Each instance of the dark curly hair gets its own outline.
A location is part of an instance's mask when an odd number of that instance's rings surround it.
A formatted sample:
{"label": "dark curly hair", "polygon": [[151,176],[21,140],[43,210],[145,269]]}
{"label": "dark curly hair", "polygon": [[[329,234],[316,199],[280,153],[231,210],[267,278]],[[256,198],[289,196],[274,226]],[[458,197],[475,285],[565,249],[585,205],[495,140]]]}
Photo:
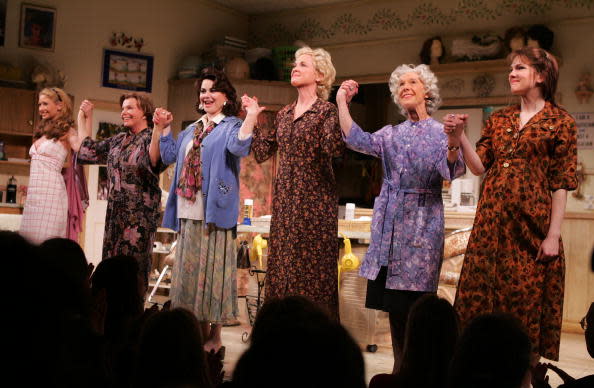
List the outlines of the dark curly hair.
{"label": "dark curly hair", "polygon": [[57,116],[51,119],[41,119],[36,126],[34,133],[34,141],[44,136],[49,139],[60,139],[68,133],[71,128],[75,127],[74,121],[72,118],[72,101],[66,92],[59,88],[45,88],[39,92],[39,97],[44,96],[52,100],[54,103],[63,105]]}
{"label": "dark curly hair", "polygon": [[554,32],[544,25],[540,24],[537,24],[532,26],[527,30],[526,35],[527,38],[537,41],[539,45],[543,50],[550,51],[554,41]]}
{"label": "dark curly hair", "polygon": [[225,95],[227,99],[227,103],[223,106],[222,113],[228,116],[236,116],[239,112],[240,104],[237,98],[237,94],[235,89],[226,75],[224,71],[211,67],[207,67],[201,71],[201,73],[194,86],[197,92],[198,101],[196,103],[196,111],[202,115],[206,112],[201,108],[199,99],[202,82],[206,79],[213,81],[213,87]]}
{"label": "dark curly hair", "polygon": [[436,36],[426,40],[423,44],[420,54],[421,63],[425,64],[430,65],[431,59],[431,48],[434,40],[440,41],[442,48],[442,55],[438,57],[439,62],[441,62],[445,56],[446,52],[445,47],[442,40],[440,36]]}

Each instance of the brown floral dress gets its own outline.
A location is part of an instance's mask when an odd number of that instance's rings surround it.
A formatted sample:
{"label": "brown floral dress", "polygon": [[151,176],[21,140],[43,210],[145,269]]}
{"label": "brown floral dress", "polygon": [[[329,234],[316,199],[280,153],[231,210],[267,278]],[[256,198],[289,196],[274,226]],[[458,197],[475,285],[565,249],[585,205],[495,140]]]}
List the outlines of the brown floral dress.
{"label": "brown floral dress", "polygon": [[455,306],[463,325],[478,314],[497,311],[511,313],[525,325],[533,345],[533,353],[558,361],[563,302],[565,263],[561,240],[559,258],[546,262],[537,262],[536,257],[540,246],[548,233],[552,204],[551,192],[561,189],[571,190],[576,188],[577,139],[575,121],[566,111],[547,102],[544,108],[531,119],[524,127],[520,128],[520,108],[517,104],[494,113],[489,119],[476,148],[486,170],[472,234],[467,248],[456,298]]}
{"label": "brown floral dress", "polygon": [[344,149],[336,107],[330,103],[319,99],[302,115],[294,121],[294,103],[283,108],[277,115],[274,126],[267,134],[256,128],[252,145],[252,150],[257,161],[261,163],[279,151],[279,165],[274,185],[266,283],[266,298],[300,295],[308,297],[330,313],[334,318],[338,319],[338,304],[337,263],[339,246],[337,236],[338,199],[332,162],[332,158],[341,155]]}
{"label": "brown floral dress", "polygon": [[134,257],[138,260],[140,272],[148,284],[152,249],[159,218],[161,191],[159,184],[159,175],[166,167],[160,160],[156,168],[151,167],[149,152],[152,130],[146,129],[136,134],[127,130],[102,141],[95,141],[88,137],[83,141],[78,156],[78,161],[82,164],[107,164],[107,173],[109,180],[109,189],[103,245],[103,259],[118,255],[126,255]]}

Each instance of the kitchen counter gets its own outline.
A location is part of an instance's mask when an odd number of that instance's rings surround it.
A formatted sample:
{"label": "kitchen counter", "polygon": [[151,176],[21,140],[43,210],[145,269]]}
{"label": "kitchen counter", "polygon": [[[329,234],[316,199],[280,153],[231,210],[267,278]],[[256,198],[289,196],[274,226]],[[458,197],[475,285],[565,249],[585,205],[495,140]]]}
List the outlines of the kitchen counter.
{"label": "kitchen counter", "polygon": [[20,204],[12,203],[0,202],[0,214],[22,214],[23,210],[23,206]]}
{"label": "kitchen counter", "polygon": [[20,214],[0,214],[0,230],[11,231],[18,231],[20,227],[22,215]]}
{"label": "kitchen counter", "polygon": [[[590,264],[590,255],[594,246],[594,211],[586,211],[582,212],[566,212],[562,228],[562,234],[566,261],[565,284],[565,297],[563,313],[563,330],[578,333],[583,333],[579,323],[580,319],[585,315],[591,302],[594,298],[594,273],[589,270]],[[475,212],[471,210],[459,210],[445,209],[445,227],[446,233],[456,230],[473,226]],[[238,225],[238,232],[269,234],[269,223],[259,219],[254,226]],[[362,232],[344,231],[339,228],[339,232],[343,232],[349,239],[370,240],[370,232]],[[356,209],[355,216],[371,216],[371,209]]]}
{"label": "kitchen counter", "polygon": [[[268,234],[270,230],[270,223],[265,224],[264,223],[257,225],[249,225],[237,224],[237,233],[253,233]],[[357,239],[370,240],[370,232],[344,230],[342,230],[339,228],[338,233],[339,231],[338,237],[342,237],[340,236],[341,232],[345,236],[350,239]]]}

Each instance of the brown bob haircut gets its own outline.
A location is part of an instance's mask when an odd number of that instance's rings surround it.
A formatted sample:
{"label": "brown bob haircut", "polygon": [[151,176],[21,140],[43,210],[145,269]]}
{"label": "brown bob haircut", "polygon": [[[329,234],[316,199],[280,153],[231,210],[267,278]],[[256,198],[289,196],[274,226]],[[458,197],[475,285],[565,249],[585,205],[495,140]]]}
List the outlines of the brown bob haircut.
{"label": "brown bob haircut", "polygon": [[120,96],[120,107],[126,99],[136,99],[139,107],[143,112],[146,118],[147,124],[149,128],[153,128],[153,115],[155,108],[154,104],[152,100],[146,93],[136,92],[129,92],[131,93],[126,93]]}
{"label": "brown bob haircut", "polygon": [[206,113],[200,106],[200,91],[202,83],[205,79],[212,80],[213,82],[213,88],[225,95],[227,99],[227,103],[222,107],[222,113],[228,116],[236,116],[239,112],[240,105],[237,98],[237,94],[235,89],[224,72],[224,71],[211,67],[207,67],[201,71],[201,73],[194,86],[197,92],[198,101],[196,103],[196,111],[201,114]]}
{"label": "brown bob haircut", "polygon": [[541,90],[544,100],[556,105],[555,96],[557,88],[557,84],[559,76],[558,65],[557,61],[554,56],[543,49],[530,47],[525,47],[511,53],[509,57],[510,64],[517,56],[523,59],[533,67],[537,74],[543,76],[543,82],[536,84]]}

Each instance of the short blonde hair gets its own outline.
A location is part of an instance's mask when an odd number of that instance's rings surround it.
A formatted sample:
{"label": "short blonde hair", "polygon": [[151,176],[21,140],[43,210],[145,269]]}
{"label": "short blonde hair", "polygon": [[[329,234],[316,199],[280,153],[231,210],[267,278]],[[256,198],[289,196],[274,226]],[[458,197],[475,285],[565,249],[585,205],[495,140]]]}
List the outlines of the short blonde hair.
{"label": "short blonde hair", "polygon": [[412,72],[416,72],[423,83],[425,92],[428,96],[426,100],[426,109],[428,114],[430,115],[440,107],[442,101],[439,93],[439,89],[437,85],[438,80],[434,73],[430,70],[429,66],[422,64],[417,66],[410,64],[404,64],[397,67],[392,73],[389,80],[389,87],[395,104],[399,107],[401,112],[404,116],[408,115],[407,111],[400,105],[398,98],[398,91],[400,79],[403,75]]}
{"label": "short blonde hair", "polygon": [[312,48],[305,46],[296,51],[295,55],[295,59],[302,55],[308,55],[312,56],[315,70],[322,76],[322,80],[317,84],[316,93],[318,97],[324,100],[328,100],[332,86],[336,76],[336,71],[332,63],[331,56],[327,51],[321,48],[312,49]]}

